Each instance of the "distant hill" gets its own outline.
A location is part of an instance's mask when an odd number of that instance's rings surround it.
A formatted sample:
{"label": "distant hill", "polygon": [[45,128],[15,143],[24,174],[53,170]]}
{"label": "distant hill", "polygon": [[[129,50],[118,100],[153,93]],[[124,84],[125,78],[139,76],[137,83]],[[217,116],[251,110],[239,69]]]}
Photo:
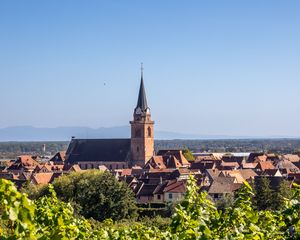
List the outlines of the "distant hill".
{"label": "distant hill", "polygon": [[[69,141],[73,135],[75,138],[130,138],[130,126],[125,126],[107,127],[109,128],[102,127],[97,129],[86,127],[68,127],[46,128],[40,128],[29,126],[18,126],[14,127],[9,127],[0,129],[0,142],[9,141]],[[161,131],[155,131],[155,139],[159,139],[163,140],[170,139],[168,140],[177,139],[238,139],[255,138],[257,137],[241,136],[210,135],[198,135],[179,133],[175,132]],[[281,138],[287,136],[272,136],[271,138]],[[256,138],[262,138],[261,136]]]}

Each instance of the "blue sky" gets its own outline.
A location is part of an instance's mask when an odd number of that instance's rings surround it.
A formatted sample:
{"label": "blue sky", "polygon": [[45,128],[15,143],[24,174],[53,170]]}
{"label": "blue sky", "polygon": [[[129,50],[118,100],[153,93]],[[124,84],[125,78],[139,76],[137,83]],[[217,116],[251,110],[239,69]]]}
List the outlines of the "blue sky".
{"label": "blue sky", "polygon": [[157,1],[60,1],[21,1],[7,0],[0,2],[0,106],[1,112],[0,127],[27,125],[42,127],[71,126],[83,126],[94,127],[127,125],[131,118],[137,99],[140,76],[140,62],[144,62],[144,77],[148,100],[157,129],[187,133],[221,135],[271,136],[277,135],[290,136],[300,136],[300,93],[300,1],[233,1],[179,1],[175,0]]}

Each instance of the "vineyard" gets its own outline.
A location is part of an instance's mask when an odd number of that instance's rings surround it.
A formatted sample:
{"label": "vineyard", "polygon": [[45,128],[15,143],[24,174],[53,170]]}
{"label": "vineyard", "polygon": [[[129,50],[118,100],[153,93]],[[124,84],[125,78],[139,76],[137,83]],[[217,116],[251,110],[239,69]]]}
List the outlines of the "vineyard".
{"label": "vineyard", "polygon": [[99,228],[95,227],[90,219],[86,219],[74,213],[74,210],[71,205],[58,199],[52,185],[48,186],[49,195],[41,197],[33,201],[28,198],[26,194],[20,193],[12,183],[6,180],[0,179],[0,211],[1,215],[0,230],[0,239],[118,239],[300,239],[300,187],[295,185],[292,197],[289,199],[285,199],[284,207],[280,210],[276,211],[270,211],[266,210],[262,211],[255,210],[252,204],[253,191],[250,185],[246,183],[238,193],[235,199],[233,206],[221,211],[217,209],[211,200],[208,199],[206,192],[200,192],[195,180],[191,176],[188,182],[187,193],[184,201],[177,205],[169,226],[163,231],[155,227],[147,227],[142,224],[129,225],[120,227],[115,225],[112,220],[108,219],[103,222],[103,227]]}

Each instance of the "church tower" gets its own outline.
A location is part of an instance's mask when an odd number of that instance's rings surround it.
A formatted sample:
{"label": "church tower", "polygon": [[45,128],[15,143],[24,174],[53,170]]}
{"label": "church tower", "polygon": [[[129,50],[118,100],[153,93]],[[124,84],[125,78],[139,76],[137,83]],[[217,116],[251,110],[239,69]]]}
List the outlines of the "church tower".
{"label": "church tower", "polygon": [[131,161],[132,165],[144,166],[147,161],[154,155],[154,121],[152,121],[151,116],[150,109],[147,104],[146,94],[145,92],[143,78],[143,66],[141,69],[141,79],[137,105],[134,110],[133,117],[133,121],[130,121],[131,127]]}

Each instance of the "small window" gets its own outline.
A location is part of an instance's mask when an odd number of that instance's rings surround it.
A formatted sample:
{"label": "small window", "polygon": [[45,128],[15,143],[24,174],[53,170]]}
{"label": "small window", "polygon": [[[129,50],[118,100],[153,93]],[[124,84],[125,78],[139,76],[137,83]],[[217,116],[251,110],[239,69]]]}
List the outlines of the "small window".
{"label": "small window", "polygon": [[158,201],[159,200],[161,199],[161,195],[158,194],[157,197]]}
{"label": "small window", "polygon": [[139,147],[137,145],[137,150],[136,150],[138,154],[139,152]]}
{"label": "small window", "polygon": [[151,128],[149,126],[147,130],[148,134],[148,137],[151,137]]}
{"label": "small window", "polygon": [[173,197],[172,193],[169,193],[169,199],[172,199]]}

